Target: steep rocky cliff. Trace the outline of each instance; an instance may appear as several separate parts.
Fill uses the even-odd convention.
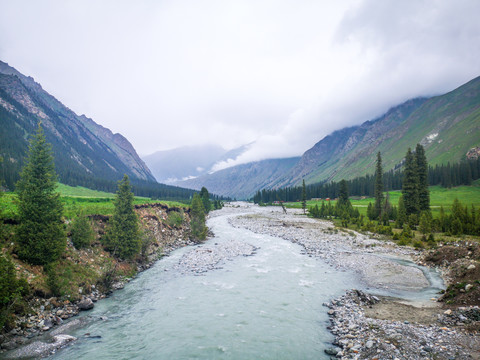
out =
[[[4,158],[3,169],[7,184],[11,187],[20,168],[28,146],[28,136],[33,133],[40,122],[44,128],[47,139],[53,146],[56,168],[61,180],[68,183],[71,178],[79,179],[91,176],[108,180],[115,180],[121,178],[124,173],[135,179],[155,181],[149,169],[139,157],[131,144],[121,134],[115,134],[83,115],[79,116],[42,89],[41,85],[35,82],[33,78],[25,76],[9,65],[0,60],[0,124],[2,128],[0,135],[0,156]]]

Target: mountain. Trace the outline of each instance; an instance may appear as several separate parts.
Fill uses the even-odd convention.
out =
[[[142,158],[151,170],[158,182],[173,183],[187,178],[199,176],[209,170],[218,160],[222,156],[226,153],[226,150],[219,146],[215,145],[201,145],[197,146],[187,146],[170,150],[156,152],[150,155],[144,156]]]
[[[0,155],[3,159],[2,170],[6,184],[9,188],[13,188],[27,152],[29,135],[35,132],[40,121],[47,139],[52,145],[57,173],[62,182],[78,185],[79,179],[85,179],[93,178],[111,180],[119,180],[125,172],[133,179],[154,182],[155,178],[127,139],[120,134],[114,134],[109,130],[83,115],[79,116],[72,111],[47,92],[31,77],[25,76],[4,62],[0,61],[0,125],[2,129],[0,133]]]
[[[157,181],[177,185],[183,181],[209,173],[215,164],[230,159],[235,159],[245,151],[249,145],[242,146],[228,151],[217,145],[198,145],[196,146],[187,146],[165,151],[159,151],[143,157],[145,162],[152,171]]]
[[[282,159],[271,159],[243,164],[217,171],[211,174],[206,174],[193,179],[177,182],[177,185],[199,190],[203,185],[211,192],[216,194],[239,199],[250,199],[258,189],[274,187],[276,180],[294,167],[300,159],[299,157]]]
[[[278,182],[276,186],[300,185],[303,178],[308,183],[334,180],[349,179],[369,173],[374,174],[375,154],[380,151],[382,155],[384,171],[400,166],[408,148],[414,148],[418,142],[425,147],[426,155],[430,165],[458,162],[466,158],[466,154],[472,149],[480,146],[480,76],[469,82],[446,94],[429,98],[413,99],[391,109],[384,115],[372,121],[367,121],[360,126],[339,130],[324,138],[303,154],[298,164]]]
[[[319,182],[354,178],[367,174],[373,174],[377,152],[381,152],[385,171],[400,167],[408,148],[414,149],[417,143],[423,144],[430,165],[453,163],[459,162],[471,154],[480,153],[480,76],[446,94],[429,98],[416,98],[394,107],[378,118],[364,122],[363,124],[338,130],[325,137],[304,153],[300,158],[268,160],[236,166],[177,184],[197,188],[204,186],[222,195],[240,198],[248,197],[257,190],[301,185],[303,179],[309,184]]]

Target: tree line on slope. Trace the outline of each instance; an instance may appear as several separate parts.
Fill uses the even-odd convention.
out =
[[[0,186],[13,191],[20,178],[20,172],[24,165],[24,159],[28,151],[27,134],[34,134],[37,121],[23,106],[12,98],[4,91],[0,89],[0,96],[4,97],[14,105],[24,122],[0,105],[0,126],[2,130],[0,134],[0,158],[4,159],[0,163],[0,175],[3,180]],[[65,149],[66,144],[48,132],[45,137],[52,144],[55,157],[55,165],[59,181],[70,186],[82,186],[92,189],[109,192],[115,192],[117,188],[117,182],[122,179],[122,173],[115,171],[108,167],[94,166],[92,174],[88,173],[80,164],[73,160]],[[191,199],[195,191],[182,188],[139,179],[131,179],[134,195],[169,200],[182,200]],[[118,159],[112,158],[103,159],[98,157],[98,154],[87,147],[72,149],[81,154],[87,152],[88,157],[94,160],[94,164],[107,162],[125,168],[123,164],[118,163]],[[48,114],[60,127],[62,123],[54,112]],[[113,156],[108,152],[104,152],[104,156]],[[72,145],[67,141],[68,146]]]
[[[463,185],[471,185],[473,181],[480,178],[480,158],[473,160],[466,160],[455,164],[437,165],[434,167],[429,166],[427,178],[429,186],[439,185],[448,188]],[[275,201],[281,201],[290,202],[302,200],[302,186],[297,186],[271,190],[263,189],[257,191],[252,200],[256,203],[272,203]],[[375,195],[375,183],[376,179],[375,175],[368,175],[348,180],[346,180],[349,190],[350,196],[364,196],[371,197]],[[306,199],[319,198],[338,198],[340,191],[340,182],[332,182],[334,181],[306,185]],[[391,170],[382,174],[383,182],[383,191],[401,190],[403,186],[404,171]]]
[[[377,154],[375,178],[375,203],[369,203],[367,211],[368,220],[355,209],[349,201],[348,186],[345,180],[340,181],[340,190],[338,200],[334,206],[329,202],[323,202],[320,207],[316,206],[309,209],[309,214],[315,218],[340,219],[342,226],[347,227],[389,235],[407,245],[414,237],[412,230],[419,230],[423,235],[422,240],[431,244],[435,241],[433,233],[442,232],[448,235],[480,235],[480,214],[473,205],[470,210],[455,199],[452,206],[452,211],[450,215],[445,214],[442,206],[440,210],[440,216],[434,219],[431,213],[427,171],[428,167],[424,150],[421,145],[417,145],[415,152],[408,149],[406,156],[403,178],[402,194],[399,200],[398,207],[392,206],[389,201],[388,192],[385,197],[383,190],[383,176],[381,154]],[[423,246],[423,241],[415,241],[414,246]],[[403,231],[393,233],[392,225]]]

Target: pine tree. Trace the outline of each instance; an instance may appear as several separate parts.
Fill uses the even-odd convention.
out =
[[[115,206],[114,213],[109,222],[104,242],[107,249],[120,258],[125,259],[131,258],[139,252],[140,248],[140,235],[138,225],[138,219],[133,206],[134,197],[128,176],[124,175],[123,179],[118,184],[118,188],[114,202]]]
[[[62,218],[63,206],[60,200],[60,196],[56,191],[56,183],[57,177],[55,172],[51,146],[46,140],[42,127],[39,125],[36,135],[31,140],[25,166],[22,170],[20,179],[17,184],[19,225],[16,230],[17,251],[20,258],[32,264],[45,265],[59,259],[66,246],[66,235]]]
[[[417,144],[415,153],[416,165],[417,169],[418,193],[418,206],[420,211],[430,211],[430,197],[428,185],[428,165],[424,149],[422,145]]]
[[[302,208],[305,215],[306,211],[306,204],[307,206],[306,199],[306,188],[305,181],[303,178],[302,187]]]
[[[379,151],[377,154],[377,158],[375,174],[375,186],[374,190],[375,202],[374,206],[375,214],[375,218],[380,218],[382,214],[383,204],[384,198],[383,191],[384,187],[383,180],[383,172],[381,154]]]
[[[338,204],[343,207],[348,206],[350,203],[349,198],[349,194],[347,182],[343,179],[342,179],[339,184],[339,197]]]
[[[207,191],[206,187],[202,187],[200,193],[200,197],[202,201],[204,209],[205,209],[205,214],[207,214],[210,212],[211,208],[210,196],[208,190]]]
[[[407,221],[407,216],[405,207],[404,198],[403,196],[400,196],[398,204],[397,218],[396,223],[396,227],[399,228],[403,228],[403,226]]]
[[[431,219],[427,212],[422,212],[420,217],[419,224],[419,229],[424,235],[432,231],[431,223]]]
[[[191,210],[190,214],[191,220],[190,224],[191,230],[191,237],[196,240],[203,240],[206,238],[207,230],[205,223],[205,212],[202,201],[199,195],[195,193],[192,200]]]
[[[407,216],[411,214],[417,214],[419,210],[418,197],[418,175],[416,163],[414,156],[410,148],[409,148],[406,155],[405,162],[404,176],[402,190],[404,201],[405,208]]]

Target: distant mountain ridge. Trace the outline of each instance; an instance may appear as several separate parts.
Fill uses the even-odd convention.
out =
[[[57,171],[61,180],[67,183],[69,179],[78,178],[93,177],[114,180],[120,179],[125,172],[133,179],[155,182],[155,178],[127,139],[120,134],[115,134],[87,117],[77,115],[44,90],[32,77],[25,76],[4,62],[0,61],[0,123],[2,130],[0,137],[0,155],[4,160],[2,166],[6,183],[11,188],[18,178],[18,172],[21,166],[28,147],[28,136],[33,133],[40,121],[44,129],[47,139],[52,145]]]
[[[180,186],[199,190],[204,186],[213,193],[232,198],[245,199],[251,198],[258,189],[274,187],[276,180],[294,167],[299,161],[299,157],[276,159],[271,159],[247,163],[224,169],[211,174],[206,174],[196,178],[175,183]]]
[[[466,158],[467,154],[480,152],[480,76],[446,94],[429,98],[417,98],[409,100],[400,105],[393,107],[382,116],[359,125],[338,130],[325,137],[308,150],[294,163],[288,162],[289,166],[284,167],[280,165],[284,159],[268,160],[231,167],[218,172],[177,184],[197,188],[204,186],[214,189],[220,194],[233,197],[248,198],[255,191],[263,188],[267,189],[301,185],[303,178],[307,184],[336,180],[350,179],[367,174],[373,174],[377,151],[382,153],[384,171],[400,166],[409,147],[413,149],[417,143],[424,145],[429,165],[456,163]],[[244,191],[249,183],[258,185],[257,189]],[[268,163],[266,171],[258,172],[258,167]],[[278,169],[268,168],[277,165]]]
[[[177,185],[184,181],[204,175],[211,171],[214,165],[221,162],[235,159],[247,149],[250,145],[245,145],[228,151],[217,145],[207,145],[186,146],[169,150],[159,151],[142,157],[145,162],[152,171],[157,181]]]

